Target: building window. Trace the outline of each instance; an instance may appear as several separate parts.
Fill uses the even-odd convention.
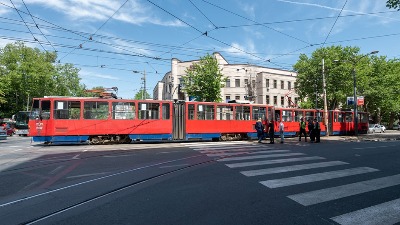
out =
[[[227,79],[226,81],[226,85],[225,86],[229,88],[230,86],[230,79]]]
[[[291,83],[292,82],[288,81],[288,90],[291,90]]]
[[[269,79],[266,79],[266,88],[269,88]]]
[[[294,87],[296,90],[297,86],[297,83],[295,81],[294,83]]]
[[[226,98],[226,102],[229,102],[230,100],[230,95],[227,95]]]
[[[240,100],[240,96],[235,96],[235,100]]]
[[[281,81],[281,89],[284,89],[284,81]]]
[[[281,97],[281,106],[284,106],[284,97]]]
[[[235,87],[240,87],[240,79],[235,79]]]
[[[277,80],[273,80],[273,88],[275,88],[276,90],[277,86]]]
[[[289,106],[293,106],[293,104],[291,98],[292,97],[288,97],[288,102]]]
[[[266,104],[270,104],[270,96],[268,95],[266,95]]]
[[[274,103],[273,101],[274,105],[277,105],[277,96],[272,97],[274,98]]]
[[[246,85],[248,84],[248,79],[244,79],[245,86]]]

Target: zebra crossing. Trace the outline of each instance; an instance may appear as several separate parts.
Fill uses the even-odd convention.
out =
[[[278,149],[268,145],[253,144],[248,142],[222,142],[217,143],[183,143],[187,147],[213,158],[217,161],[224,164],[228,167],[234,169],[239,168],[241,174],[247,177],[260,177],[259,183],[270,189],[274,189],[328,180],[378,172],[380,170],[369,167],[357,167],[342,169],[341,166],[351,166],[351,164],[343,161],[331,161],[323,157],[309,155],[305,153],[297,153],[284,149]],[[342,199],[349,197],[400,185],[400,174],[367,180],[300,193],[291,194],[286,197],[305,207]],[[400,198],[336,216],[329,219],[343,225],[352,224],[391,224],[400,223]],[[291,172],[312,170],[310,169],[325,168],[331,171],[292,176],[276,179],[272,179],[262,180],[261,176],[276,174],[281,174],[290,175]],[[284,165],[286,163],[295,164],[290,166]],[[266,166],[267,168],[259,168]]]

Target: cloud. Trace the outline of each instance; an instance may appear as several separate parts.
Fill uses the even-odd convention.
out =
[[[180,27],[187,26],[178,20],[164,20],[160,18],[151,10],[154,10],[141,4],[136,0],[129,0],[122,8],[121,5],[123,2],[119,1],[117,5],[116,0],[26,0],[26,4],[34,4],[41,5],[47,8],[49,8],[64,14],[71,20],[78,21],[84,20],[89,21],[100,21],[104,22],[108,19],[118,10],[118,11],[112,18],[113,20],[117,20],[136,25],[151,24],[163,26],[169,26]]]
[[[87,70],[83,70],[83,68],[79,73],[81,78],[84,80],[98,80],[98,78],[110,80],[121,80],[117,77],[112,75],[96,73]],[[96,86],[96,84],[91,84],[94,86]]]
[[[245,43],[241,45],[241,44],[234,42],[229,47],[222,49],[225,53],[226,52],[231,55],[243,57],[253,60],[259,60],[261,59],[251,54],[255,54],[256,51],[257,53],[256,48],[254,42],[250,39],[248,39]]]

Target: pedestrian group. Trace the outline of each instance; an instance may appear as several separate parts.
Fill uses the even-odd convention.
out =
[[[313,120],[310,118],[307,125],[305,121],[304,122],[304,118],[300,118],[299,128],[300,126],[299,135],[299,140],[300,142],[303,135],[304,137],[304,141],[307,142],[307,139],[306,124],[308,129],[308,134],[311,143],[320,143],[320,135],[321,129],[320,124],[316,118]],[[270,141],[270,144],[274,144],[274,134],[275,136],[274,127],[274,121],[272,120],[268,121],[268,119],[265,120],[265,124],[264,125],[260,117],[255,124],[255,128],[257,132],[258,143],[261,143],[265,135],[264,131],[265,132],[267,133]],[[279,118],[279,129],[280,143],[284,143],[284,131],[285,129],[283,121]]]

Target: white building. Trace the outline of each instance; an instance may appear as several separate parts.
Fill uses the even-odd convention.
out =
[[[221,96],[224,101],[233,100],[251,100],[255,103],[272,105],[280,107],[296,107],[299,97],[294,91],[295,84],[297,73],[290,71],[270,68],[246,64],[229,64],[220,53],[212,53],[218,62],[221,72],[227,79],[225,87],[221,89]],[[180,91],[179,84],[181,83],[181,79],[186,73],[187,68],[193,64],[199,62],[199,60],[189,61],[183,62],[173,57],[171,65],[171,71],[165,74],[162,80],[158,82],[156,86],[153,90],[153,99],[160,100],[170,100],[175,99],[188,101],[189,97]]]

